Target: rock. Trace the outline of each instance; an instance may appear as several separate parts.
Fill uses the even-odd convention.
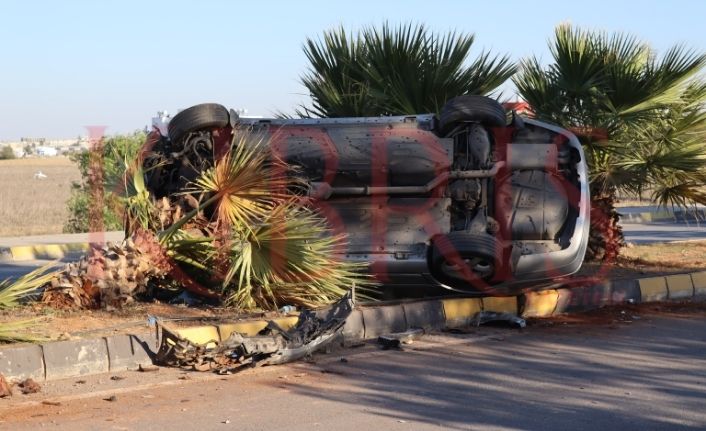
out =
[[[9,397],[7,396],[12,396],[12,392],[10,386],[6,380],[3,374],[0,373],[0,398]]]
[[[28,378],[18,384],[18,386],[23,394],[27,395],[28,394],[37,393],[41,391],[41,386],[32,379]]]

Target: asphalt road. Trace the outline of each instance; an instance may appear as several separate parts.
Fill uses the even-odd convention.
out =
[[[611,316],[586,323],[537,324],[522,331],[496,327],[480,327],[470,334],[428,336],[401,351],[382,351],[371,345],[315,357],[315,362],[248,370],[231,377],[163,370],[152,374],[129,372],[118,375],[124,380],[113,381],[107,375],[79,384],[74,380],[46,385],[43,393],[0,400],[0,429],[15,430],[53,429],[58,430],[315,430],[445,430],[706,430],[706,307],[699,311],[685,314],[651,315],[629,311],[624,322],[615,322]],[[40,404],[46,398],[61,405]]]
[[[45,265],[51,264],[54,266],[58,266],[76,259],[77,258],[69,258],[59,261],[38,260],[26,261],[0,261],[0,281],[8,279],[14,279],[32,271]]]
[[[645,244],[661,242],[683,241],[694,240],[706,240],[706,220],[699,224],[695,223],[652,223],[648,224],[636,223],[623,223],[622,226],[626,241],[638,244]]]

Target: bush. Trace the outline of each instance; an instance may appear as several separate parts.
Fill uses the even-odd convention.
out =
[[[124,213],[122,198],[124,191],[123,179],[126,167],[125,161],[134,161],[138,152],[145,142],[146,136],[144,132],[138,131],[131,134],[108,137],[104,137],[102,149],[97,152],[85,151],[71,155],[71,159],[77,163],[83,180],[72,184],[71,196],[67,203],[70,214],[69,219],[64,227],[64,232],[72,233],[87,232],[91,229],[90,216],[91,212],[96,210],[96,194],[102,190],[103,194],[102,217],[103,229],[107,231],[123,229]],[[91,173],[91,167],[92,155],[96,157],[96,161],[100,168],[96,177],[97,184],[92,186]]]
[[[7,145],[0,149],[0,159],[13,159],[15,158],[15,154],[12,148],[8,145]]]

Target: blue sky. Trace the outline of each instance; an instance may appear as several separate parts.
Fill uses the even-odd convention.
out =
[[[141,129],[160,108],[171,112],[202,102],[219,102],[233,108],[247,108],[251,115],[269,115],[278,109],[290,113],[296,104],[308,99],[297,79],[307,67],[301,47],[306,37],[315,37],[325,30],[342,24],[350,29],[387,20],[393,23],[411,21],[426,24],[435,31],[457,30],[476,34],[475,54],[485,48],[518,59],[534,54],[548,58],[547,42],[557,24],[567,21],[590,28],[633,33],[661,51],[678,42],[706,52],[706,3],[693,1],[595,1],[583,3],[566,1],[366,1],[202,1],[66,1],[0,0],[0,140],[18,139],[22,136],[64,138],[85,134],[85,125],[107,125],[109,134]]]

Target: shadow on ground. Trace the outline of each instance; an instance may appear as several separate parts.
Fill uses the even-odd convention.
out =
[[[706,428],[706,320],[702,314],[699,318],[668,317],[666,322],[659,318],[632,326],[628,324],[595,326],[558,326],[551,328],[530,328],[523,333],[508,330],[507,336],[476,343],[407,351],[356,359],[326,367],[326,371],[343,381],[333,386],[292,385],[289,389],[312,398],[347,404],[399,422],[421,422],[449,429],[489,428],[536,429],[687,429],[700,430]]]

